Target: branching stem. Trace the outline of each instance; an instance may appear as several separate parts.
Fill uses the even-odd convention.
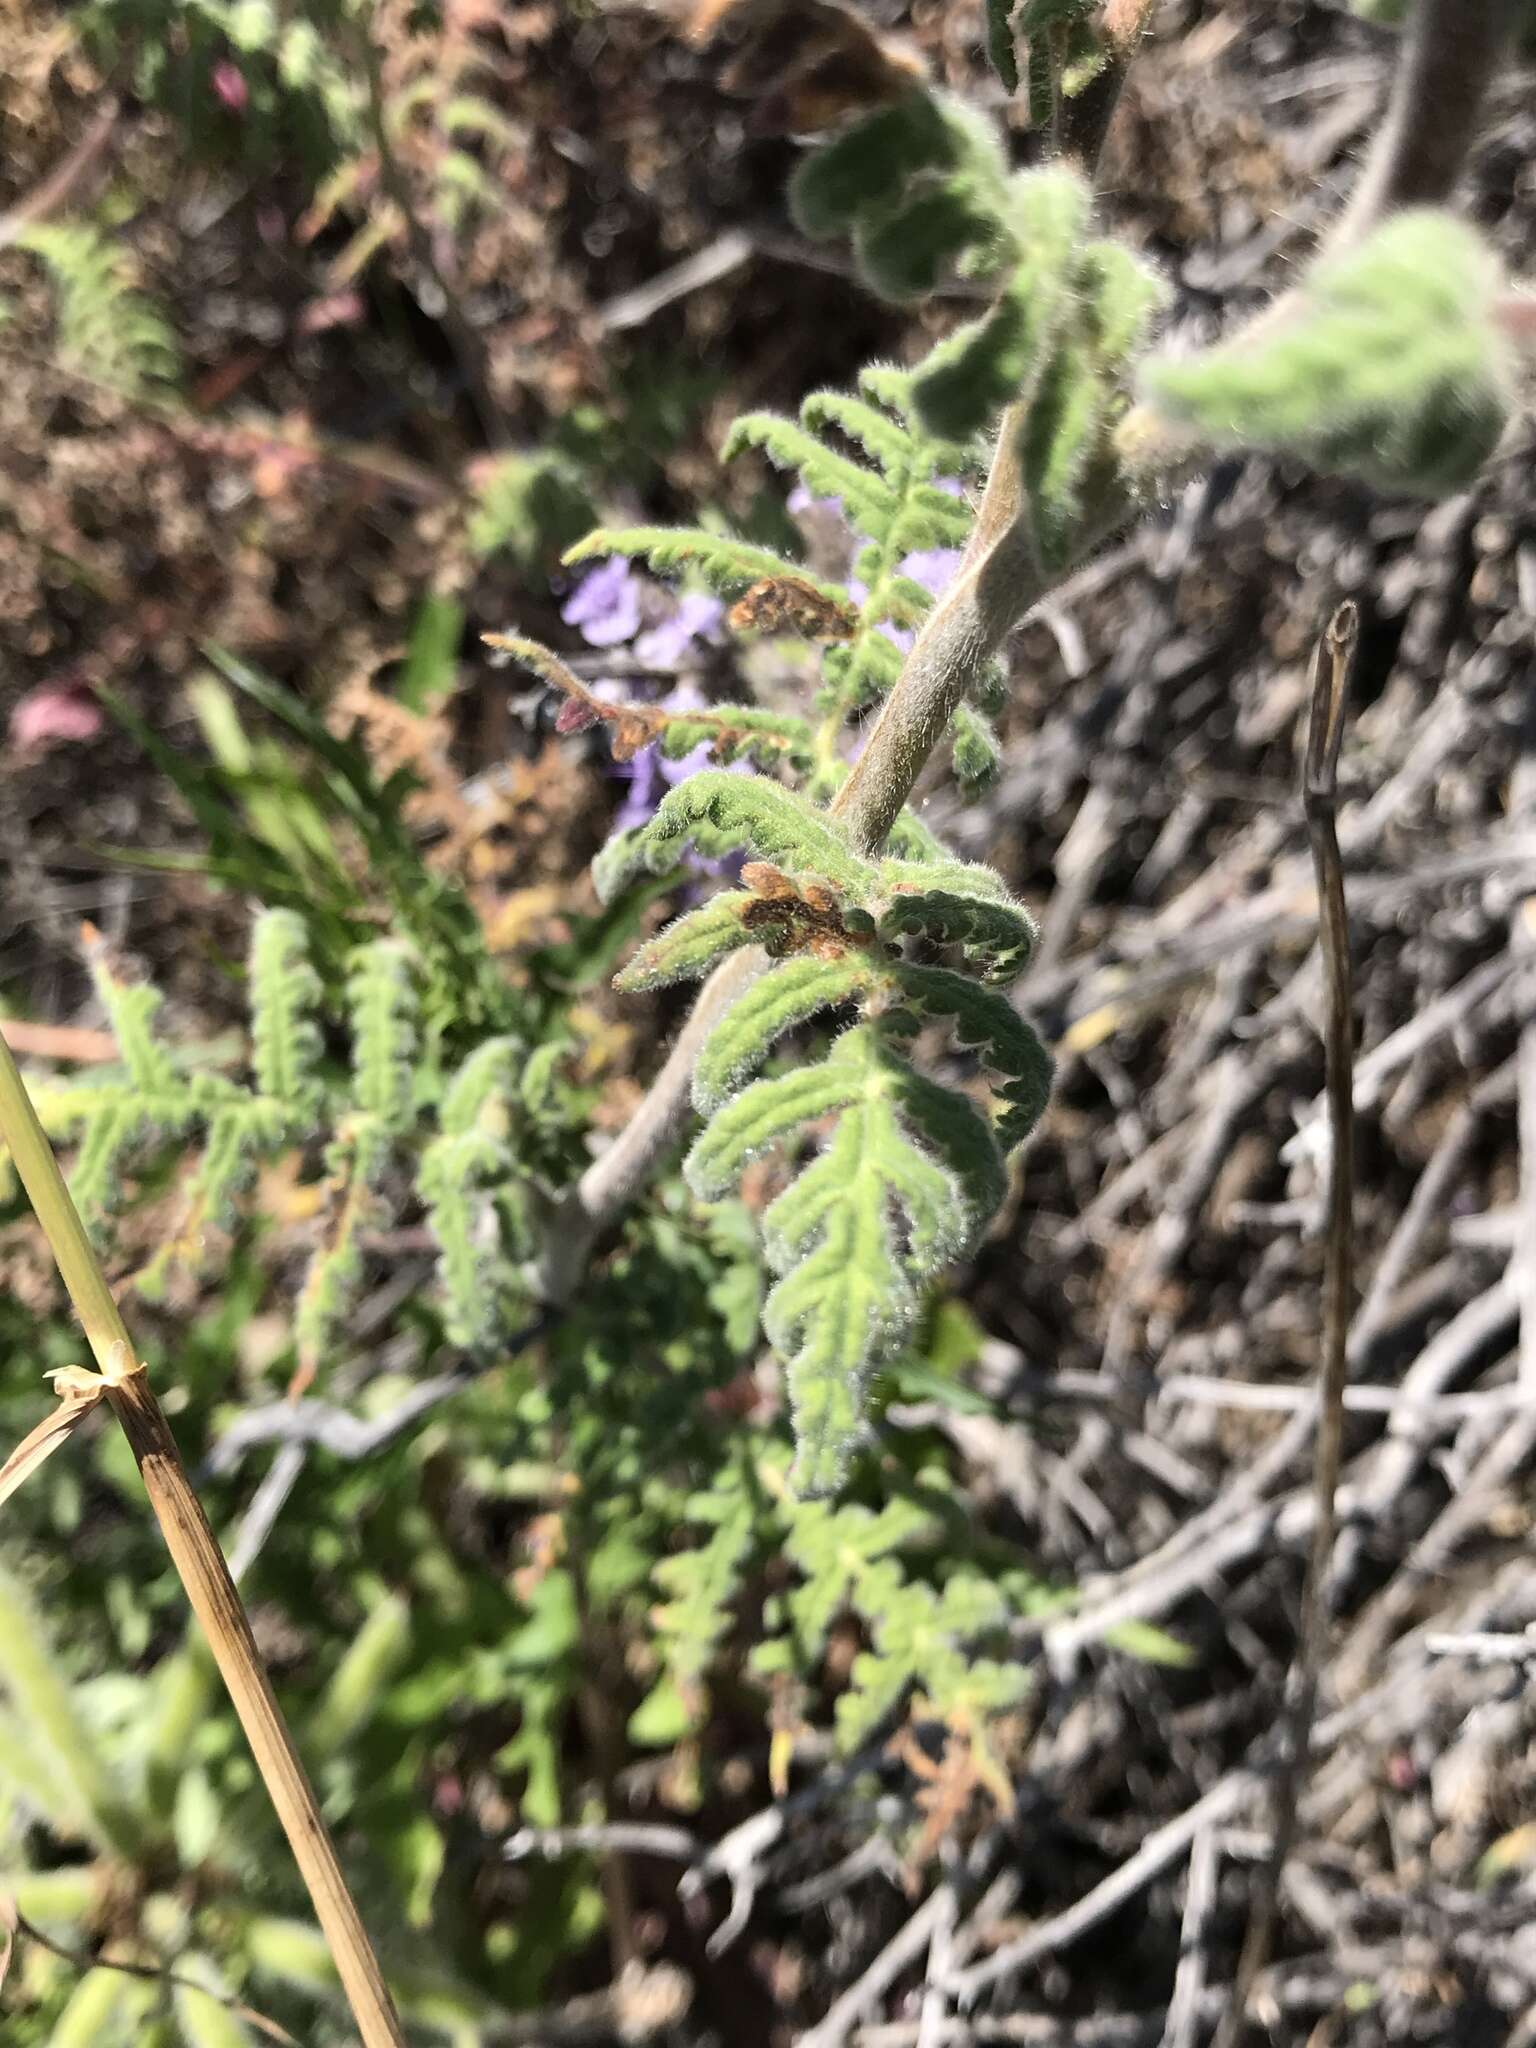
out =
[[[831,806],[862,851],[875,850],[887,835],[957,706],[1015,623],[1048,592],[1021,509],[1015,451],[1020,421],[1012,410],[1003,417],[984,497],[958,576],[926,620],[859,760]],[[1445,198],[1474,138],[1478,108],[1523,0],[1421,0],[1399,70],[1387,121],[1370,155],[1354,199],[1333,233],[1336,243],[1363,235],[1382,214],[1402,205]],[[558,1306],[575,1290],[597,1237],[645,1185],[683,1125],[695,1052],[720,1016],[763,968],[763,954],[736,954],[705,983],[689,1020],[628,1128],[555,1209],[539,1277],[544,1299]],[[1127,516],[1130,500],[1106,486],[1085,523],[1079,558]],[[1072,145],[1089,169],[1096,165],[1108,114]]]

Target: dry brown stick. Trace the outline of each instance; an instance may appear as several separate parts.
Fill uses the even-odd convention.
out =
[[[216,1661],[308,1890],[366,2048],[405,2048],[405,2039],[379,1966],[349,1891],[308,1779],[263,1668],[240,1597],[141,1361],[137,1362],[127,1330],[8,1047],[0,1036],[0,1129],[100,1369],[99,1377],[75,1369],[61,1384],[73,1406],[102,1397],[111,1405],[128,1440],[179,1576]]]
[[[1336,1529],[1336,1500],[1342,1457],[1353,1267],[1354,1026],[1344,875],[1337,830],[1337,770],[1350,666],[1358,634],[1358,615],[1352,602],[1334,612],[1315,656],[1302,794],[1320,904],[1320,936],[1326,985],[1325,1050],[1331,1141],[1328,1171],[1320,1399],[1313,1479],[1316,1509],[1295,1655],[1285,1752],[1275,1784],[1273,1844],[1259,1884],[1226,2011],[1213,2048],[1234,2048],[1244,2032],[1249,1994],[1270,1957],[1284,1867],[1294,1839],[1327,1636],[1327,1589]]]
[[[56,1025],[11,1018],[0,1019],[0,1033],[14,1052],[27,1056],[78,1063],[110,1063],[121,1059],[120,1047],[109,1032],[74,1026]]]

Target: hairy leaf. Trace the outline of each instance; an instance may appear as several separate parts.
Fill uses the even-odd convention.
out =
[[[1358,246],[1323,258],[1297,289],[1294,302],[1263,326],[1184,359],[1162,358],[1143,367],[1144,399],[1166,419],[1217,448],[1247,447],[1299,455],[1323,471],[1358,476],[1386,488],[1436,497],[1464,487],[1493,452],[1511,415],[1511,383],[1505,348],[1491,316],[1500,276],[1497,260],[1474,228],[1446,213],[1418,208],[1390,217]]]
[[[287,909],[264,910],[253,925],[249,971],[253,1072],[261,1094],[279,1104],[296,1120],[314,1113],[322,1088],[317,1070],[322,1048],[318,1016],[322,992],[319,977],[310,962],[306,932],[301,917]]]
[[[998,1093],[1006,1106],[998,1118],[998,1138],[1008,1148],[1027,1137],[1048,1104],[1054,1065],[1034,1031],[1002,995],[946,969],[898,961],[890,971],[903,996],[922,1013],[951,1019],[960,1044],[978,1048],[1004,1081]]]
[[[862,953],[827,960],[803,954],[770,967],[734,1002],[714,1028],[698,1055],[692,1080],[695,1106],[706,1115],[719,1108],[765,1061],[779,1037],[823,1011],[856,998],[868,979],[868,965]]]
[[[792,874],[818,876],[857,897],[867,884],[871,873],[824,811],[776,783],[759,776],[731,774],[723,770],[703,770],[669,792],[652,820],[627,847],[620,875],[625,880],[643,864],[659,872],[673,864],[686,841],[707,827],[711,854],[742,848]],[[610,881],[618,862],[607,865],[604,878]]]
[[[744,914],[759,900],[749,891],[720,892],[705,905],[673,921],[657,937],[644,944],[614,980],[614,986],[627,993],[703,977],[729,952],[754,941],[754,933],[744,921]]]
[[[803,566],[762,547],[730,537],[695,529],[639,527],[622,529],[598,528],[565,553],[564,561],[569,565],[614,554],[647,560],[658,573],[693,567],[710,587],[728,596],[763,581],[785,579],[802,581],[831,604],[847,605],[847,589],[810,574]]]

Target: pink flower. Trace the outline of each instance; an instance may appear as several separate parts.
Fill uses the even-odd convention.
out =
[[[215,95],[227,109],[236,114],[243,113],[249,102],[249,86],[244,75],[236,65],[226,59],[215,63],[210,74],[210,81]]]
[[[14,707],[9,718],[9,742],[23,752],[40,752],[57,743],[89,740],[99,734],[104,722],[100,707],[83,682],[68,680],[41,685],[27,693]]]

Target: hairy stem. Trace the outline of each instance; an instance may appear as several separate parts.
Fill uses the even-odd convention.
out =
[[[1077,161],[1090,177],[1095,173],[1136,47],[1148,29],[1155,0],[1122,0],[1105,11],[1105,31],[1109,53],[1100,71],[1081,91],[1063,101],[1058,113],[1057,140],[1062,154]]]
[[[1397,69],[1386,117],[1376,136],[1349,204],[1330,236],[1331,246],[1343,247],[1362,238],[1386,214],[1403,207],[1444,202],[1453,189],[1475,137],[1484,95],[1525,5],[1525,0],[1419,0]]]

